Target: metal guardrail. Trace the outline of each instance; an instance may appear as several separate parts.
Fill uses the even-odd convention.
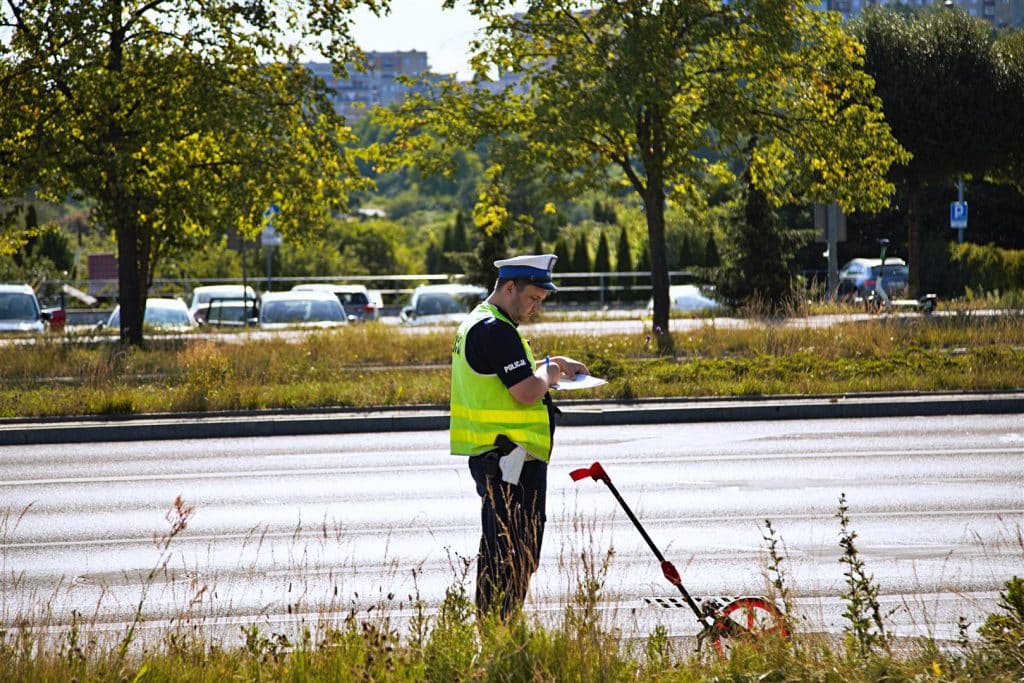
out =
[[[583,299],[601,304],[621,299],[625,294],[630,300],[642,299],[651,295],[650,271],[606,272],[574,272],[556,273],[555,277],[559,287],[559,300]],[[293,284],[304,283],[366,284],[368,288],[380,291],[388,303],[395,304],[411,294],[416,285],[465,282],[464,274],[400,274],[391,275],[274,276],[272,280],[275,289],[290,289]],[[59,299],[60,291],[66,286],[104,298],[109,302],[115,300],[118,289],[118,280],[95,279],[91,280],[42,280],[35,286],[40,299],[55,304]],[[222,284],[244,284],[240,278],[168,278],[155,280],[150,290],[151,295],[168,294],[187,298],[196,286]],[[696,276],[691,271],[670,271],[669,278],[671,285],[692,282]],[[266,282],[266,278],[248,278],[244,283],[253,287]]]

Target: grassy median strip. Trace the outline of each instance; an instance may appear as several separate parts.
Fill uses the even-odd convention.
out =
[[[449,359],[453,328],[412,334],[389,325],[367,324],[313,334],[296,341],[226,335],[221,339],[190,337],[151,341],[142,350],[88,337],[51,338],[34,345],[11,345],[0,350],[0,418],[274,409],[381,407],[447,403],[449,388]],[[697,330],[673,333],[674,354],[660,354],[653,333],[630,335],[536,335],[530,340],[536,356],[559,353],[586,361],[593,374],[609,379],[608,385],[574,398],[632,399],[662,397],[808,395],[909,391],[1000,391],[1024,389],[1024,325],[1019,314],[963,316],[885,317],[820,327],[795,323],[762,322],[741,330],[705,321]]]

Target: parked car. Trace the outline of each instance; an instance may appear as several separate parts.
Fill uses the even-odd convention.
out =
[[[379,320],[381,305],[379,295],[377,299],[371,298],[371,294],[364,285],[346,285],[322,283],[296,284],[292,291],[328,291],[335,295],[342,304],[347,314],[360,321]]]
[[[192,313],[193,318],[201,325],[208,325],[218,327],[241,327],[258,324],[257,300],[244,301],[240,300],[222,300],[216,298],[207,303],[200,304],[197,310]]]
[[[240,301],[244,299],[254,303],[258,300],[258,296],[252,286],[247,286],[227,284],[223,285],[197,286],[193,291],[189,311],[194,316],[201,306],[212,301]]]
[[[866,299],[875,289],[878,277],[881,276],[883,287],[890,298],[900,298],[906,295],[909,279],[909,268],[900,257],[886,258],[884,268],[880,259],[874,258],[856,258],[849,261],[840,269],[837,296],[841,300],[850,300],[857,298]]]
[[[349,319],[343,306],[334,294],[325,290],[292,291],[266,292],[261,295],[259,307],[259,327],[266,329],[278,329],[288,327],[312,327],[329,328],[347,324]]]
[[[35,293],[32,287],[26,284],[0,284],[0,332],[31,332],[36,333],[45,331],[45,322],[50,319],[50,314],[41,310]]]
[[[383,293],[379,290],[372,289],[367,291],[367,295],[371,304],[375,307],[375,319],[379,319],[381,315],[383,315],[384,308]]]
[[[445,284],[441,285],[421,285],[414,290],[408,304],[400,310],[400,322],[408,324],[448,324],[461,322],[473,308],[487,297],[488,293],[487,289],[472,285]]]
[[[151,328],[157,328],[163,331],[188,331],[196,328],[197,324],[183,300],[179,298],[169,298],[149,297],[146,301],[143,322],[144,327]],[[120,328],[120,306],[117,305],[105,323],[100,326],[115,329]]]
[[[722,304],[705,295],[703,291],[697,285],[688,284],[684,285],[671,285],[669,288],[670,310],[678,312],[689,312],[712,311],[724,308]],[[648,301],[647,312],[648,317],[653,316],[654,302],[653,297]]]

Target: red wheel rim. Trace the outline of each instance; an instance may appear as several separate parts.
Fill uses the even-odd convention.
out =
[[[729,627],[724,623],[727,619],[740,627],[747,634],[754,636],[769,634],[775,634],[785,638],[789,635],[781,612],[774,603],[762,598],[752,597],[737,598],[723,607],[715,621],[714,646],[719,653],[724,655],[726,651],[725,641],[731,636]]]

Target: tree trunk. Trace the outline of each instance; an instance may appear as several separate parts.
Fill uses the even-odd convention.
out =
[[[143,345],[143,324],[147,289],[143,275],[148,264],[148,254],[140,248],[144,227],[138,223],[137,212],[124,183],[126,176],[125,169],[119,165],[115,159],[111,159],[107,174],[107,191],[102,203],[106,205],[108,215],[112,215],[118,243],[118,269],[121,343],[139,346]],[[122,1],[115,0],[110,15],[108,54],[106,69],[112,74],[120,75],[123,70],[125,29],[123,22]],[[105,136],[105,143],[114,148],[124,149],[126,134],[119,117],[120,102],[113,98],[108,105]]]
[[[652,292],[654,306],[652,324],[659,351],[668,354],[673,353],[674,347],[669,327],[670,311],[668,270],[666,252],[665,225],[665,213],[666,197],[664,183],[664,170],[665,156],[663,118],[656,106],[644,110],[637,118],[637,138],[640,148],[640,154],[646,174],[646,182],[641,193],[647,222]]]
[[[141,347],[143,343],[143,323],[145,306],[146,288],[141,285],[139,263],[138,237],[139,227],[123,217],[123,212],[119,211],[120,217],[117,227],[119,295],[120,313],[120,339],[122,343]]]
[[[658,347],[661,352],[670,353],[674,350],[669,327],[670,314],[669,279],[666,252],[665,227],[665,195],[662,183],[651,180],[648,185],[648,191],[644,197],[645,211],[647,220],[652,292],[654,307],[652,324]]]

